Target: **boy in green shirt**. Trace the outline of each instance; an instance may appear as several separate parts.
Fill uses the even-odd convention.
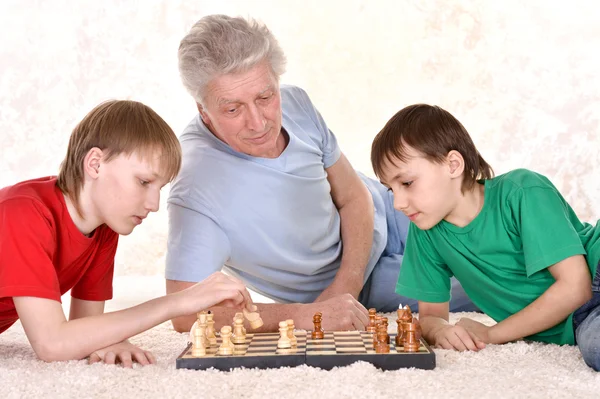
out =
[[[546,177],[521,168],[495,178],[491,168],[481,156],[463,125],[440,107],[418,104],[401,109],[385,126],[373,142],[371,159],[376,175],[394,194],[394,207],[408,216],[411,220],[403,263],[396,288],[398,294],[418,299],[423,333],[428,341],[441,348],[477,351],[489,343],[500,344],[523,338],[558,344],[578,344],[586,363],[596,370],[600,369],[600,308],[600,276],[595,272],[600,258],[600,229],[580,221],[570,206]],[[459,280],[471,300],[498,323],[491,327],[463,317],[456,325],[448,324],[451,276]]]

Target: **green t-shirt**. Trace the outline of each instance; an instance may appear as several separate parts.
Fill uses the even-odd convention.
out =
[[[411,222],[405,252],[396,290],[398,294],[426,302],[440,303],[450,301],[450,277],[455,276],[460,282],[471,300],[484,312],[498,322],[520,311],[544,293],[555,281],[547,268],[566,258],[580,254],[587,255],[587,261],[592,277],[600,258],[600,227],[581,222],[555,187],[546,177],[524,169],[519,169],[483,182],[485,186],[483,208],[474,220],[465,227],[458,227],[443,220],[429,230],[421,230]],[[528,339],[559,344],[574,344],[571,314],[568,319],[545,331],[532,335]]]

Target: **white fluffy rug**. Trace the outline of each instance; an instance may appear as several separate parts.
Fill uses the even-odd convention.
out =
[[[214,398],[316,398],[399,398],[403,397],[416,398],[598,398],[600,394],[600,375],[585,366],[577,348],[519,342],[500,346],[491,346],[478,353],[461,353],[436,349],[437,367],[432,371],[408,369],[388,372],[381,371],[366,363],[360,362],[347,367],[326,371],[305,366],[271,370],[243,369],[230,372],[181,370],[175,369],[175,360],[186,345],[187,335],[174,332],[168,322],[131,339],[133,343],[152,351],[157,358],[158,365],[143,367],[135,365],[133,370],[99,364],[89,366],[85,361],[74,361],[49,364],[37,360],[24,335],[21,325],[18,323],[0,336],[0,398],[122,398],[126,397],[149,398],[191,397]],[[117,279],[115,290],[117,301],[109,306],[109,310],[132,304],[132,295],[119,302],[117,295],[127,292],[139,292],[139,300],[145,300],[151,292],[160,290],[162,283],[159,278],[128,278]],[[453,320],[466,315],[489,324],[493,321],[482,314],[453,314]],[[140,289],[136,291],[130,283],[137,279]],[[395,323],[390,323],[390,329],[395,328]]]

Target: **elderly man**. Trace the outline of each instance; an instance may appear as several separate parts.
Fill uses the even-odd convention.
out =
[[[279,78],[285,70],[285,55],[267,26],[252,21],[213,14],[199,20],[179,45],[179,66],[183,83],[196,102],[199,113],[190,123],[180,138],[183,151],[183,164],[181,172],[172,186],[168,201],[169,235],[166,271],[167,292],[172,293],[186,288],[220,269],[241,279],[252,289],[274,300],[274,304],[258,304],[265,330],[276,330],[280,320],[294,319],[297,328],[312,329],[312,315],[319,310],[323,313],[323,328],[327,330],[363,329],[368,322],[367,308],[374,307],[381,311],[392,311],[401,303],[417,307],[415,302],[394,293],[409,223],[405,215],[393,209],[393,198],[380,183],[356,173],[340,149],[335,137],[305,92],[298,87],[279,85]],[[472,306],[459,285],[455,282],[453,310],[467,310]],[[230,324],[235,311],[225,308],[213,308],[217,325]],[[192,315],[172,320],[177,331],[188,330],[196,317]]]

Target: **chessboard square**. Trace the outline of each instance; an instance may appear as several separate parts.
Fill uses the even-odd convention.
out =
[[[334,350],[331,350],[315,351],[310,350],[305,353],[308,355],[334,355],[338,353]]]
[[[356,336],[360,335],[360,332],[358,331],[336,331],[332,333],[336,336],[334,337],[352,336]]]
[[[329,344],[322,344],[316,345],[308,344],[306,347],[306,348],[311,350],[320,349],[331,349],[335,348],[335,344],[333,343]]]
[[[366,349],[362,347],[339,347],[339,345],[336,349],[337,353],[367,353]]]
[[[336,346],[339,347],[357,347],[364,348],[364,344],[361,342],[352,341],[348,341],[346,342],[336,342]]]
[[[266,334],[256,335],[253,337],[253,341],[265,341],[278,340],[280,336],[280,334],[276,333],[264,333]]]

